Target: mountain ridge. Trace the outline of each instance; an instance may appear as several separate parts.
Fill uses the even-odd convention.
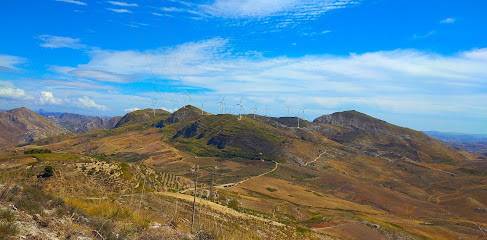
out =
[[[77,133],[87,132],[94,129],[110,129],[115,127],[121,117],[117,116],[113,117],[105,117],[89,116],[78,114],[73,113],[49,112],[40,111],[39,114],[45,117],[72,132]]]
[[[48,120],[36,113],[24,107],[10,110],[4,112],[0,112],[0,145],[5,146],[13,146],[20,144],[30,143],[36,140],[48,137],[67,133],[67,131],[60,126]]]

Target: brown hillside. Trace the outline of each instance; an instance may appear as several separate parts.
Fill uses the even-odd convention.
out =
[[[14,146],[18,144],[31,142],[39,139],[66,133],[66,131],[38,114],[26,108],[20,108],[0,113],[0,147],[4,146]]]
[[[313,121],[317,126],[317,130],[325,136],[340,143],[349,145],[367,153],[368,155],[388,158],[393,159],[410,159],[416,161],[434,162],[439,163],[457,161],[464,158],[459,153],[441,142],[431,138],[421,132],[410,129],[397,126],[356,111],[345,111],[322,116]]]

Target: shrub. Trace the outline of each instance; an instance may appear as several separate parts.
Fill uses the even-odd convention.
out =
[[[239,201],[235,199],[231,199],[228,204],[228,208],[229,207],[233,209],[238,210],[240,205]]]
[[[216,238],[212,235],[209,233],[203,231],[199,231],[195,236],[194,240],[215,240]]]
[[[29,149],[24,151],[24,154],[39,154],[52,153],[51,150],[47,149],[42,149],[42,148],[40,149]]]
[[[51,166],[46,166],[44,169],[44,171],[40,173],[37,177],[40,178],[48,178],[54,176],[54,168]]]
[[[0,212],[0,239],[8,239],[8,238],[17,234],[18,230],[15,224],[15,216],[11,211],[3,209],[1,209]]]
[[[15,219],[15,215],[10,211],[5,209],[1,209],[0,212],[0,221],[7,222],[13,222]]]
[[[269,187],[267,187],[266,190],[270,192],[274,192],[278,190],[277,189]]]

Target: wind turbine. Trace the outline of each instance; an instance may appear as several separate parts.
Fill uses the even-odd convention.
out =
[[[287,116],[290,117],[291,117],[290,110],[291,108],[286,102],[285,106],[287,109]]]
[[[205,115],[204,108],[204,100],[201,104],[201,115]]]
[[[151,99],[153,114],[154,120],[156,116],[156,109],[159,101],[157,101],[159,100],[155,97]]]
[[[253,118],[255,119],[256,118],[256,114],[258,110],[258,108],[256,104],[253,109]]]
[[[242,114],[244,106],[242,102],[242,98],[240,98],[240,100],[238,104],[235,105],[238,106],[240,108],[239,111],[239,117],[238,119],[239,121],[242,120]]]
[[[297,128],[300,128],[300,117],[298,113],[297,120]],[[302,115],[301,115],[303,118],[304,119],[305,110],[303,107],[302,111]]]
[[[222,99],[217,103],[220,105],[220,113],[223,114],[224,114],[225,102],[225,98],[223,95]]]

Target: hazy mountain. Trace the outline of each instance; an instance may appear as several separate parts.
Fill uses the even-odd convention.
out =
[[[18,108],[3,112],[0,112],[0,146],[14,146],[21,143],[28,143],[43,138],[66,133],[66,130],[36,113],[26,108]]]
[[[40,111],[39,114],[45,117],[72,132],[76,133],[80,133],[89,131],[93,129],[110,129],[115,127],[121,117],[102,117],[86,116],[77,114],[69,113],[64,113],[46,112]]]
[[[465,150],[470,152],[477,153],[487,156],[487,135],[475,134],[450,133],[448,133],[434,131],[429,131],[425,133],[450,145],[455,148]]]
[[[388,157],[394,159],[405,157],[417,161],[436,162],[451,161],[461,159],[461,156],[457,152],[440,142],[432,138],[421,132],[410,129],[397,126],[356,111],[345,111],[319,117],[312,122],[318,126],[318,131],[330,139],[343,144],[347,144],[366,152],[371,155]]]

